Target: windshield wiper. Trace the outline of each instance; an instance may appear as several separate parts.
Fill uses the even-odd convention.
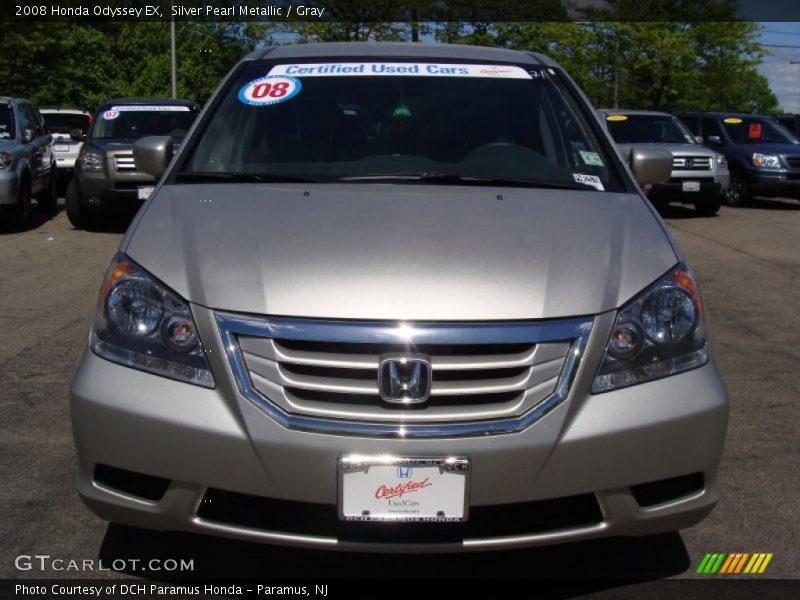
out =
[[[340,177],[339,181],[352,182],[391,181],[418,181],[427,183],[456,184],[490,186],[528,187],[533,188],[568,189],[581,190],[596,190],[596,188],[588,184],[578,182],[523,179],[510,178],[473,176],[455,172],[451,173],[445,172],[422,172],[418,173],[390,173]]]
[[[235,173],[221,172],[182,172],[177,174],[176,179],[177,182],[192,183],[305,183],[313,183],[318,181],[310,178],[268,173],[251,173],[239,172]]]

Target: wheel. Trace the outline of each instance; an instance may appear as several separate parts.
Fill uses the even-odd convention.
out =
[[[65,198],[66,202],[66,211],[68,219],[75,229],[86,229],[90,228],[92,224],[92,220],[87,208],[81,206],[80,203],[76,185],[74,180],[68,184]]]
[[[31,217],[31,201],[30,186],[27,179],[23,179],[20,184],[18,194],[17,204],[13,208],[10,225],[15,230],[24,230],[29,226]]]
[[[731,171],[730,176],[730,183],[728,191],[725,197],[725,203],[730,206],[743,206],[750,202],[752,196],[745,178],[739,171]]]
[[[44,213],[54,213],[57,207],[57,173],[55,167],[51,168],[47,185],[38,196],[37,201],[40,208]]]
[[[698,201],[694,202],[695,210],[702,216],[713,216],[717,214],[722,204],[722,199],[718,196],[704,201]]]

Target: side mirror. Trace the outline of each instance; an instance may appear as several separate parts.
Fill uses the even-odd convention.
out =
[[[22,136],[22,141],[23,143],[27,143],[31,142],[34,138],[34,131],[31,129],[24,129]]]
[[[151,175],[157,179],[164,173],[174,153],[173,142],[171,136],[152,136],[148,137],[144,137],[135,142],[133,149],[133,153],[136,170]]]
[[[633,173],[640,185],[651,185],[665,182],[671,177],[672,169],[673,157],[671,153],[666,151],[644,146],[633,146],[631,150],[631,158],[630,165]]]
[[[722,141],[720,137],[718,136],[709,136],[706,138],[708,142],[709,143],[717,145],[722,145]]]
[[[703,136],[701,136],[697,135],[699,136],[694,136],[695,141],[699,144],[703,144],[704,140]]]
[[[75,129],[70,130],[70,137],[73,141],[77,141],[81,142],[85,141],[86,137],[85,133],[80,129]]]

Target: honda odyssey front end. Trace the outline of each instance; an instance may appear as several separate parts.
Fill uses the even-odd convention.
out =
[[[261,49],[235,67],[206,106],[174,160],[168,140],[146,137],[133,149],[139,169],[163,178],[129,230],[101,285],[95,321],[71,389],[73,427],[79,458],[78,491],[87,506],[106,520],[155,529],[189,531],[278,544],[349,550],[434,552],[509,548],[615,535],[643,535],[693,526],[710,512],[718,498],[717,470],[726,430],[728,399],[710,353],[705,311],[695,276],[634,178],[648,184],[669,178],[671,155],[633,147],[631,169],[622,163],[586,98],[558,65],[539,55],[494,49],[422,44],[321,44]]]

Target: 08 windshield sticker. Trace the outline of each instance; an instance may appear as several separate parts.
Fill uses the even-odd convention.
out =
[[[604,191],[604,187],[602,181],[598,176],[585,174],[579,174],[573,173],[573,175],[575,182],[591,186],[600,191]]]
[[[268,74],[272,76],[308,77],[361,76],[403,76],[466,77],[515,79],[532,79],[532,75],[522,68],[510,65],[467,64],[423,63],[388,62],[352,62],[350,63],[311,63],[274,65]],[[537,76],[544,76],[544,72],[537,71]]]
[[[119,117],[119,113],[120,114],[118,110],[107,110],[102,114],[103,119],[108,120],[113,120]]]
[[[297,95],[303,87],[300,80],[294,77],[279,75],[268,75],[254,80],[241,87],[238,94],[238,99],[244,104],[252,106],[269,106],[287,101]]]

